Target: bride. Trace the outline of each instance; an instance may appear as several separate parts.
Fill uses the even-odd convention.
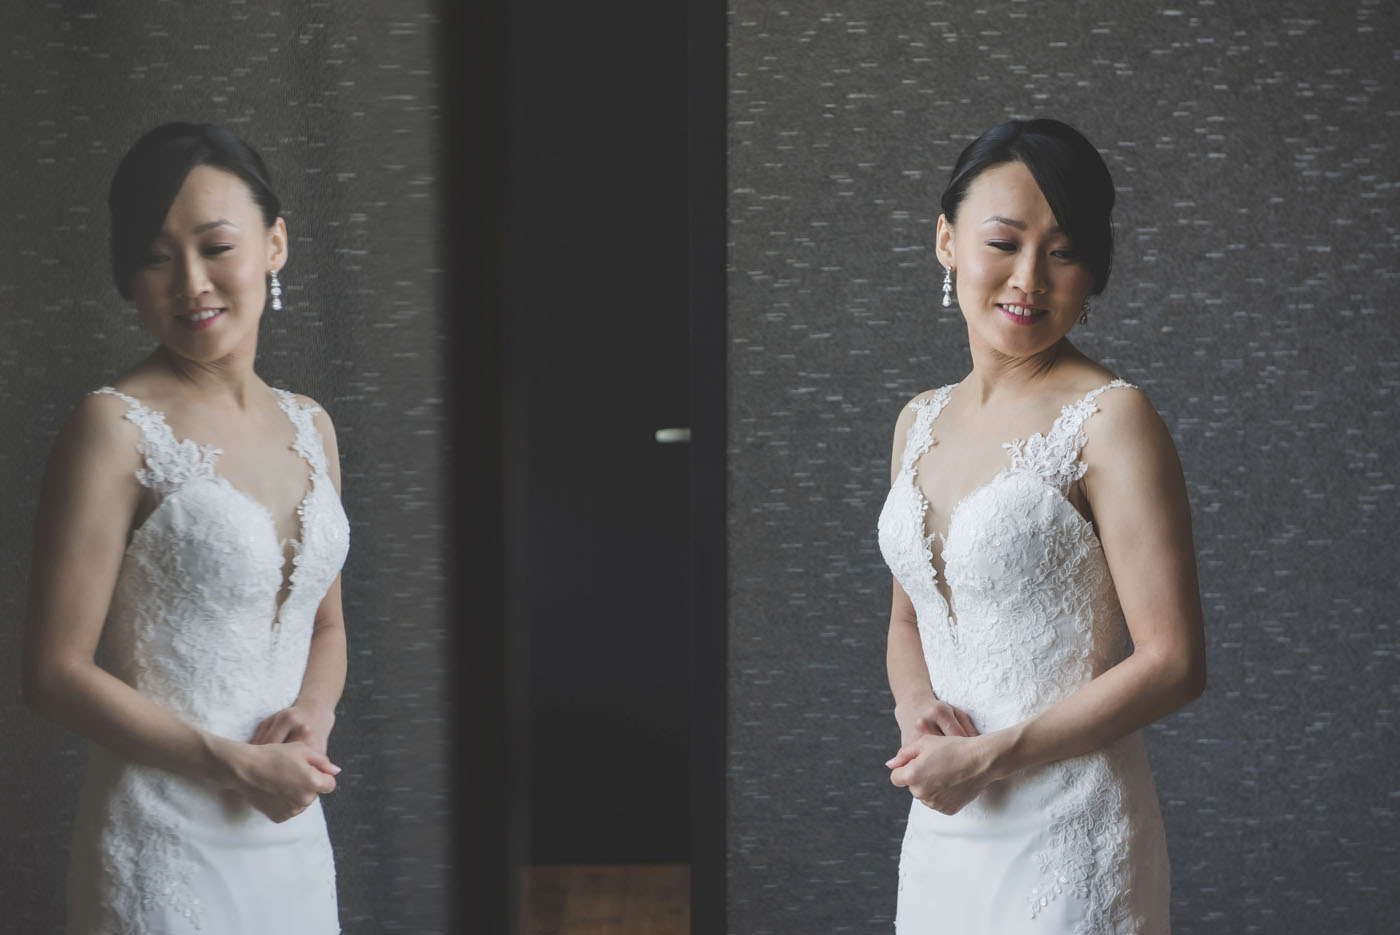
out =
[[[339,932],[333,861],[319,797],[335,789],[338,770],[326,752],[347,667],[339,572],[348,547],[348,525],[339,500],[339,465],[332,423],[312,400],[269,387],[254,370],[259,325],[270,292],[273,310],[281,308],[279,274],[288,257],[288,233],[261,157],[219,126],[171,123],[147,132],[122,159],[110,188],[112,262],[118,291],[132,302],[158,346],[144,361],[81,401],[55,441],[40,492],[26,622],[24,694],[33,710],[93,742],[75,824],[67,885],[71,933],[204,932],[302,935]]]
[[[943,305],[956,301],[965,319],[973,368],[961,381],[916,396],[897,420],[889,495],[879,521],[879,545],[895,576],[886,661],[902,746],[887,764],[892,783],[909,790],[912,799],[901,855],[896,927],[903,933],[1142,935],[1168,932],[1169,872],[1163,826],[1140,729],[1199,696],[1205,685],[1204,637],[1185,484],[1167,428],[1143,394],[1079,351],[1067,337],[1106,283],[1113,255],[1110,217],[1115,195],[1107,167],[1088,139],[1061,121],[1012,120],[988,131],[963,150],[942,198],[935,249],[945,271]]]

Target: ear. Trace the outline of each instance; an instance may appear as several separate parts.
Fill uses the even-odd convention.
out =
[[[945,214],[940,214],[937,223],[935,242],[936,255],[941,265],[950,270],[956,268],[955,255],[953,247],[953,229]]]
[[[288,258],[288,240],[285,221],[279,216],[267,230],[267,262],[268,272],[279,271],[283,268]]]

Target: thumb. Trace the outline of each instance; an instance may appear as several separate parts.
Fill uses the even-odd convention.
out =
[[[901,747],[894,757],[886,762],[886,766],[891,769],[897,769],[911,762],[917,755],[917,748],[910,745]]]
[[[307,755],[307,762],[308,762],[322,772],[332,776],[337,775],[341,770],[341,768],[332,763],[326,754],[313,750]]]

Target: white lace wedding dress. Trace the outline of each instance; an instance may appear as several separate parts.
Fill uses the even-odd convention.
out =
[[[114,674],[190,723],[229,739],[248,740],[263,719],[294,702],[305,671],[316,609],[340,570],[348,548],[348,524],[327,468],[324,444],[311,418],[315,408],[278,389],[278,402],[295,427],[294,449],[306,460],[312,485],[299,507],[300,540],[293,540],[290,582],[284,582],[285,551],[272,516],[258,501],[234,487],[215,470],[220,450],[175,438],[161,413],[109,387],[97,391],[126,401],[126,418],[140,428],[144,465],[137,479],[154,493],[156,508],[132,535],[121,566],[103,637],[103,664]],[[330,935],[339,931],[332,852],[319,799],[297,817],[276,825],[238,795],[160,769],[129,763],[99,746],[92,751],[76,819],[68,888],[69,935]]]
[[[900,468],[879,519],[879,544],[887,562],[914,605],[926,665],[937,697],[964,710],[983,734],[1012,725],[1046,709],[1122,659],[1127,649],[1127,630],[1102,548],[1092,527],[1066,499],[1071,485],[1082,477],[1083,427],[1102,391],[1129,385],[1116,379],[1066,407],[1047,433],[1008,443],[1009,465],[957,503],[942,537],[925,529],[928,506],[918,483],[918,460],[936,443],[935,422],[954,387],[943,387],[910,403],[915,413]],[[1142,737],[1135,732],[1102,750],[1044,765],[991,786],[954,816],[946,816],[913,800],[901,854],[896,929],[902,935],[1110,935],[1157,935],[1168,932],[1168,864],[1162,823]],[[939,587],[931,550],[941,538],[946,593]]]

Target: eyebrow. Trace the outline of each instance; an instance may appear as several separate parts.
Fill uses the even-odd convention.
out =
[[[998,223],[1013,227],[1023,231],[1027,229],[1027,224],[1022,221],[1001,216],[993,215],[984,220],[983,224],[994,223]],[[1059,224],[1049,229],[1048,233],[1064,233],[1063,229]]]
[[[197,235],[220,226],[228,226],[237,229],[237,225],[230,220],[223,218],[215,220],[198,225],[193,229],[193,233]]]

